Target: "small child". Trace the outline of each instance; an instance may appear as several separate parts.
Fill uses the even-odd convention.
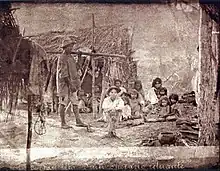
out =
[[[86,95],[84,91],[85,90],[80,89],[82,90],[78,90],[77,94],[79,102],[78,106],[80,114],[81,113],[89,113],[90,111],[90,109],[86,106],[87,102]]]
[[[124,102],[124,107],[122,111],[122,115],[121,116],[120,121],[124,120],[125,121],[131,118],[131,114],[130,99],[128,97],[124,97],[122,98]]]
[[[130,100],[131,112],[132,118],[135,119],[143,118],[142,112],[141,108],[142,109],[141,101],[139,97],[139,92],[138,94],[137,90],[133,89],[131,89],[129,95],[130,93],[131,98]]]
[[[114,84],[116,87],[120,89],[120,93],[119,91],[118,96],[121,96],[122,94],[127,92],[127,90],[123,87],[122,86],[122,81],[118,79],[115,79]]]
[[[136,89],[139,93],[142,99],[145,101],[145,94],[143,89],[142,82],[140,80],[136,80],[134,85],[134,89]]]
[[[177,94],[172,94],[169,96],[170,108],[170,114],[177,115],[175,116],[180,116],[179,103],[178,105],[179,97]]]
[[[169,100],[167,96],[164,96],[160,98],[159,103],[159,118],[165,118],[170,112]]]
[[[157,96],[159,100],[163,97],[165,96],[166,98],[167,94],[167,89],[165,87],[161,87],[159,90],[159,92]]]

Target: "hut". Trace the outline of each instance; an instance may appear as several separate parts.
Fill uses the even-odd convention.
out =
[[[62,45],[62,41],[67,37],[77,36],[78,38],[77,44],[73,48],[73,57],[77,59],[78,68],[82,74],[81,77],[81,87],[85,92],[94,96],[98,93],[99,98],[103,97],[106,89],[114,83],[114,79],[120,79],[126,86],[127,80],[136,78],[137,76],[136,64],[133,60],[131,56],[131,44],[132,36],[130,30],[122,25],[112,25],[108,26],[81,29],[69,32],[62,31],[58,32],[50,32],[37,35],[29,37],[29,39],[38,44],[47,52],[47,58],[50,64],[50,71],[51,75],[48,87],[50,87],[47,92],[49,97],[54,97],[56,93],[56,71],[57,61],[59,56],[62,52],[62,48],[60,46]],[[92,48],[95,53],[93,55],[94,60],[94,67],[92,63],[93,61],[86,57],[91,55],[84,55],[81,53],[85,52],[89,54],[92,52]],[[98,87],[99,92],[95,92],[91,91],[96,88],[94,87]],[[94,68],[95,73],[92,72]],[[93,76],[95,78],[93,81]],[[94,85],[92,84],[94,81]]]
[[[0,5],[0,45],[0,75],[1,73],[0,82],[0,103],[2,110],[7,110],[8,114],[12,114],[12,110],[15,109],[18,101],[19,95],[21,91],[26,92],[32,94],[39,94],[39,87],[37,91],[33,89],[37,84],[38,88],[41,83],[45,82],[43,76],[47,74],[47,64],[45,60],[44,61],[45,54],[42,48],[28,39],[24,38],[24,30],[22,35],[19,30],[19,26],[17,25],[13,16],[13,11],[17,9],[12,8],[10,2],[1,2]],[[32,77],[34,73],[39,76],[36,82],[35,79],[37,77]]]

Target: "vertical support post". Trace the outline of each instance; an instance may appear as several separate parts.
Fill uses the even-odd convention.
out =
[[[105,74],[106,66],[106,59],[104,59],[103,70],[102,86],[102,90],[100,102],[99,107],[99,115],[102,116],[102,111],[103,113],[102,107],[102,103],[103,103],[106,92],[107,87],[106,82],[106,77],[105,76],[106,72]]]
[[[94,14],[92,14],[92,51],[94,51],[95,42],[95,38],[94,33],[95,35],[94,31],[95,27],[95,23]]]
[[[94,120],[95,119],[97,114],[97,107],[96,103],[95,88],[95,60],[92,56],[91,60],[92,66],[92,101],[93,115]]]
[[[91,56],[92,73],[92,104],[93,114],[93,118],[95,119],[97,115],[97,106],[95,94],[95,61],[94,57],[96,56]],[[94,48],[95,44],[95,37],[94,33],[95,25],[94,14],[92,14],[92,50],[93,54],[95,50]]]
[[[32,96],[30,95],[28,95],[28,130],[27,139],[26,154],[26,170],[29,171],[31,170],[31,163],[30,152],[31,148],[32,134],[32,105],[31,100],[32,102]]]
[[[57,63],[56,74],[56,81],[57,95],[59,94],[59,69],[60,59],[60,55],[57,59]],[[57,115],[58,115],[60,110],[60,104],[59,106],[61,99],[59,95],[57,99],[58,101],[58,105],[57,103],[58,107],[56,113],[57,111]]]

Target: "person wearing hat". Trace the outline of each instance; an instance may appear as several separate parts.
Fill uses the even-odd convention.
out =
[[[80,83],[75,60],[74,59],[71,55],[72,48],[73,46],[76,42],[76,36],[73,41],[72,39],[68,37],[68,38],[64,40],[62,44],[63,52],[59,59],[58,68],[58,96],[59,96],[61,101],[60,102],[59,111],[61,119],[61,127],[64,129],[72,128],[66,124],[65,117],[65,111],[67,106],[70,101],[73,106],[73,110],[75,115],[76,121],[76,126],[83,127],[88,127],[88,125],[82,122],[82,121],[79,114],[78,104],[79,102],[77,96],[77,91],[79,88]]]
[[[123,87],[122,86],[122,81],[119,79],[115,79],[114,82],[114,86],[118,88],[120,91],[118,93],[119,98],[120,97],[124,96],[127,92],[127,90]],[[103,116],[100,118],[96,120],[99,122],[107,122],[107,119],[105,114],[103,111]]]
[[[102,105],[103,112],[104,112],[108,119],[107,120],[109,125],[108,132],[107,136],[112,137],[116,136],[116,125],[119,119],[121,113],[124,107],[124,102],[121,97],[118,96],[118,94],[120,91],[120,89],[119,88],[115,86],[111,86],[107,91],[107,93],[108,97],[105,98]]]

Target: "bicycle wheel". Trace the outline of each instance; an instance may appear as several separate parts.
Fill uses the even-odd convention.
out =
[[[40,118],[39,116],[34,125],[34,130],[38,135],[42,135],[46,133],[46,129],[45,122],[41,122]]]

